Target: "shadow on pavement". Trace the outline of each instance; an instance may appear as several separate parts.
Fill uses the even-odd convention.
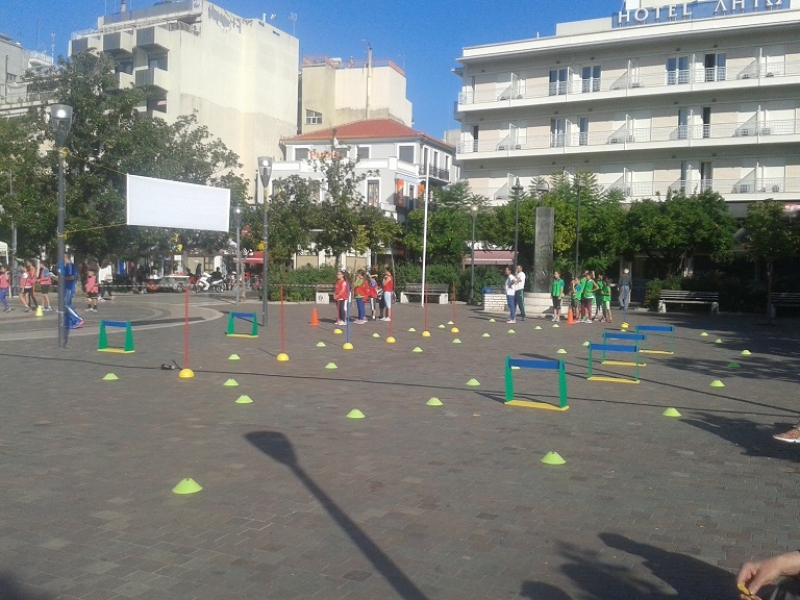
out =
[[[404,600],[426,600],[426,596],[371,539],[304,471],[299,464],[293,448],[288,438],[280,432],[264,431],[245,433],[246,440],[269,457],[287,467],[313,495],[371,563],[374,567]]]
[[[743,449],[747,456],[764,457],[786,460],[797,462],[800,458],[800,446],[775,440],[771,436],[775,433],[787,431],[797,422],[780,421],[775,424],[773,428],[768,429],[745,419],[723,416],[706,412],[695,414],[693,418],[682,418],[682,422],[713,434]]]
[[[570,544],[563,544],[561,551],[569,561],[561,567],[562,572],[572,579],[582,591],[580,598],[591,598],[595,600],[640,600],[644,598],[651,600],[716,600],[721,598],[736,597],[735,577],[729,572],[682,553],[666,551],[647,544],[637,542],[619,534],[603,533],[598,536],[608,547],[642,558],[640,574],[620,559],[612,563],[602,557],[598,552],[582,550]],[[525,582],[522,587],[521,595],[533,599],[571,600],[570,596],[550,585],[537,582]]]
[[[8,573],[0,573],[0,600],[45,600],[50,597],[38,593],[34,593],[19,586],[15,580]]]

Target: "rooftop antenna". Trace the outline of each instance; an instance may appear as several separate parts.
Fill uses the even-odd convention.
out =
[[[121,13],[125,13],[126,11],[126,0],[121,0],[120,7],[120,11]]]
[[[291,12],[289,16],[289,19],[292,23],[292,34],[295,38],[296,36],[296,30],[297,14],[293,12]]]
[[[368,121],[370,117],[370,99],[371,95],[372,73],[372,47],[369,41],[364,39],[362,40],[367,46],[367,71],[366,94],[366,104],[365,117]]]

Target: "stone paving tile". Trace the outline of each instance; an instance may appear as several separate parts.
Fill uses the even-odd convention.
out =
[[[772,431],[797,421],[797,325],[767,330],[750,317],[633,314],[637,322],[678,324],[675,357],[648,357],[640,386],[617,386],[586,383],[585,339],[598,340],[602,325],[534,329],[533,319],[514,336],[465,307],[458,307],[461,346],[453,347],[450,332],[435,329],[427,341],[405,330],[412,324],[420,330],[420,307],[400,306],[396,314],[394,347],[368,336],[389,331],[383,323],[351,329],[355,350],[343,351],[323,308],[320,328],[308,327],[309,306],[286,306],[288,363],[276,363],[277,323],[253,341],[223,337],[224,319],[190,325],[192,380],[181,381],[158,365],[183,358],[181,328],[135,329],[137,352],[131,355],[96,354],[96,331],[71,337],[69,351],[58,351],[50,340],[8,341],[21,330],[0,322],[4,372],[47,371],[55,385],[44,386],[35,401],[6,378],[0,404],[0,506],[0,568],[52,598],[228,598],[394,598],[409,583],[428,599],[568,598],[572,600],[652,597],[702,600],[731,597],[732,573],[746,557],[796,548],[798,449],[771,441]],[[571,409],[564,414],[502,406],[504,354],[553,357],[565,346]],[[152,306],[123,298],[105,311],[114,318],[168,315],[182,306],[147,297]],[[555,386],[544,374],[514,371],[520,396],[555,399]],[[197,478],[205,490],[194,496],[176,497],[169,489],[185,476]],[[543,466],[538,460],[551,449],[568,459],[562,467]],[[450,307],[430,307],[431,323],[448,320]],[[660,417],[667,405],[682,411],[681,420]],[[356,406],[368,417],[357,422],[343,417]],[[251,406],[233,403],[242,392],[255,399]],[[424,406],[432,394],[442,398],[442,408]],[[239,388],[222,387],[228,376],[239,380]],[[464,386],[470,376],[482,381],[479,389]],[[121,377],[116,383],[101,381],[109,371]],[[731,359],[743,365],[736,372],[726,369]],[[421,356],[409,352],[416,344],[426,349]],[[323,369],[332,360],[340,366],[333,372]],[[727,387],[708,387],[718,377]],[[226,361],[234,350],[243,360]]]

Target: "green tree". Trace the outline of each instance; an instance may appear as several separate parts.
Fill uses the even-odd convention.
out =
[[[426,259],[428,263],[460,264],[465,256],[469,251],[468,242],[471,238],[471,217],[468,211],[461,208],[441,206],[431,202],[428,212],[427,248]],[[424,209],[418,209],[409,213],[406,223],[405,234],[403,239],[406,250],[420,255],[423,251],[424,215]]]
[[[773,319],[771,305],[774,269],[774,265],[777,260],[794,257],[800,252],[800,229],[795,218],[788,217],[784,209],[783,203],[775,201],[764,201],[750,204],[744,223],[744,227],[747,235],[746,249],[749,258],[754,261],[764,261],[767,275],[767,313],[768,321],[771,325]]]
[[[645,254],[656,264],[660,278],[679,273],[686,259],[695,254],[707,254],[718,260],[723,259],[734,244],[733,235],[737,228],[736,220],[728,213],[726,202],[718,193],[708,190],[689,197],[683,195],[669,196],[663,201],[646,200],[632,204],[626,217],[625,234],[627,246],[624,253],[630,256],[637,254]]]

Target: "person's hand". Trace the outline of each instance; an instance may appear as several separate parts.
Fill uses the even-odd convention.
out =
[[[757,592],[765,585],[770,584],[782,577],[797,576],[800,572],[800,552],[796,551],[770,557],[763,560],[743,563],[736,578],[737,585],[744,585],[750,592],[749,596],[740,590],[740,600],[758,599]]]

